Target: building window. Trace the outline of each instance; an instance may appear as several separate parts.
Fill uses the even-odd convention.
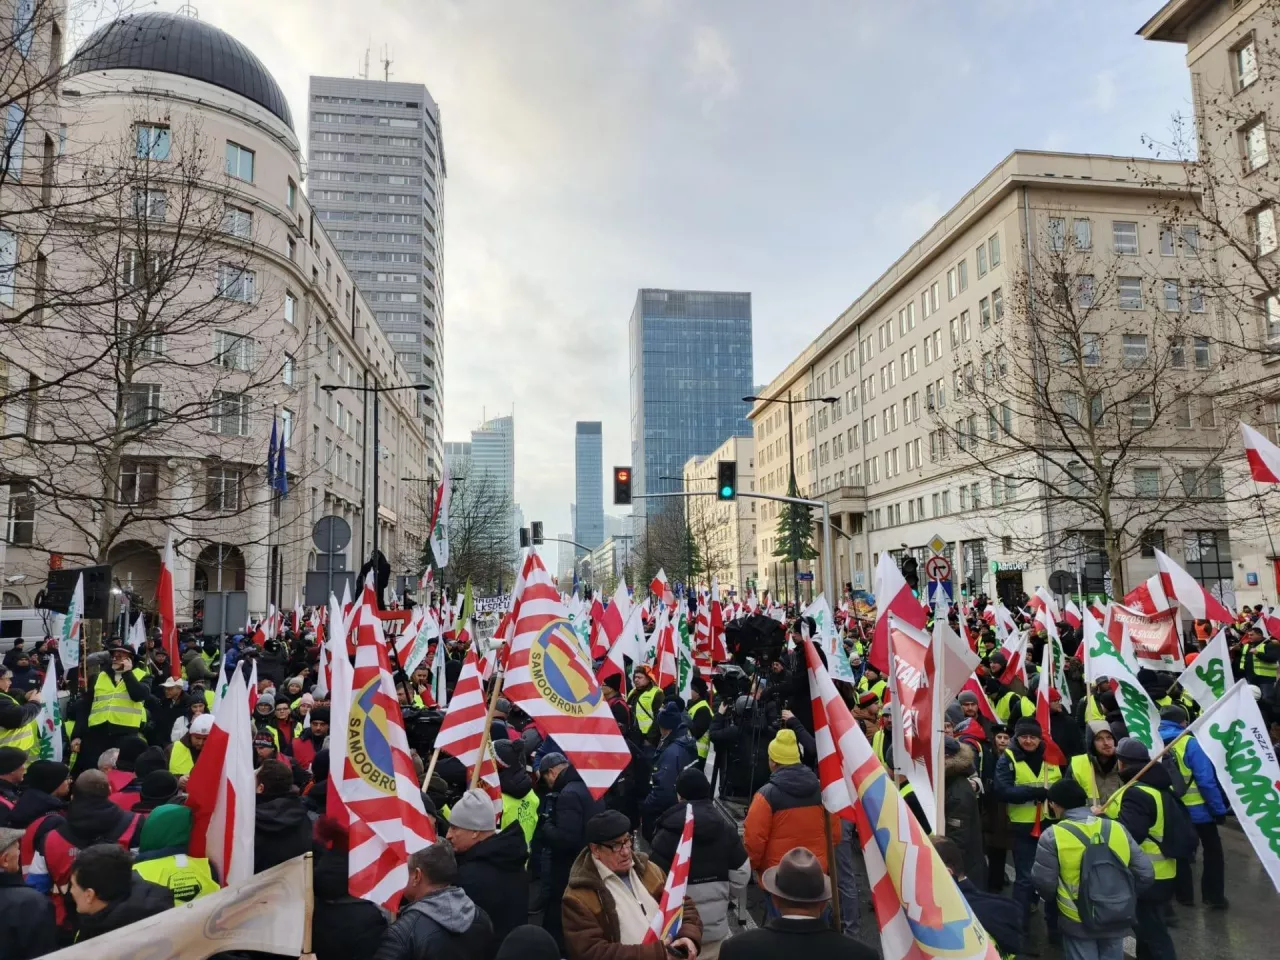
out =
[[[158,492],[159,465],[153,462],[134,460],[126,460],[121,467],[119,492],[121,504],[140,506],[151,504],[156,500]]]
[[[160,161],[168,160],[170,156],[170,129],[168,125],[138,124],[135,127],[135,136],[136,158]]]
[[[989,253],[990,268],[993,270],[1001,264],[1001,246],[999,234],[994,234],[989,240],[987,245]]]
[[[1101,366],[1101,334],[1085,332],[1081,334],[1082,353],[1084,365],[1090,367]]]
[[[1220,500],[1224,498],[1224,491],[1221,468],[1215,467],[1208,467],[1198,470],[1194,467],[1183,467],[1181,481],[1184,493],[1188,498],[1201,499]]]
[[[971,335],[971,328],[969,311],[961,311],[960,320],[960,324],[961,338],[962,342],[969,342]]]
[[[241,470],[219,467],[209,469],[206,478],[206,509],[213,512],[232,512],[241,509],[243,478]]]
[[[1143,364],[1148,356],[1148,336],[1142,335],[1124,334],[1122,338],[1123,348],[1123,363],[1126,368],[1134,368]]]
[[[34,542],[35,500],[29,484],[25,482],[9,483],[8,493],[9,497],[5,539],[8,544],[16,546],[31,546]]]
[[[1175,399],[1173,406],[1174,416],[1174,424],[1176,428],[1187,429],[1191,428],[1191,405],[1189,397],[1183,396]]]
[[[218,296],[247,303],[254,299],[256,277],[254,272],[228,263],[219,264],[217,281],[218,287]]]
[[[946,281],[947,285],[947,296],[948,300],[954,299],[957,295],[957,285],[956,270],[953,266],[947,273]]]
[[[291,386],[295,385],[296,379],[296,362],[294,357],[286,352],[282,366],[282,379],[285,384]]]
[[[1139,538],[1141,556],[1145,558],[1155,558],[1157,549],[1164,553],[1166,548],[1163,530],[1145,530]]]
[[[1237,91],[1242,90],[1257,81],[1259,74],[1256,47],[1254,39],[1251,35],[1246,41],[1232,51],[1232,63],[1235,82]]]
[[[991,296],[993,313],[995,322],[1001,321],[1004,315],[1003,297],[1002,288],[996,288],[993,292]]]
[[[968,286],[967,269],[967,260],[961,260],[956,266],[957,272],[958,290],[961,294],[966,291]]]
[[[1142,293],[1141,278],[1135,277],[1120,277],[1117,282],[1118,296],[1118,307],[1125,310],[1142,310]]]
[[[1164,310],[1168,312],[1179,312],[1181,309],[1180,292],[1180,283],[1176,280],[1165,280],[1162,285],[1163,289]]]
[[[253,216],[250,211],[230,206],[223,214],[222,231],[240,238],[249,239],[252,235]]]
[[[1130,427],[1139,429],[1149,427],[1153,421],[1153,406],[1151,394],[1138,394],[1130,398]]]
[[[10,307],[14,307],[16,290],[16,272],[18,249],[17,236],[8,230],[0,230],[0,304]]]
[[[1202,313],[1206,311],[1204,290],[1202,284],[1195,282],[1191,282],[1189,289],[1189,310],[1193,313]]]
[[[251,370],[254,362],[254,339],[227,331],[215,331],[215,363],[227,369],[245,371]]]
[[[979,278],[984,277],[988,271],[986,246],[985,244],[979,245],[976,250],[977,270],[977,274]]]
[[[287,207],[292,211],[296,210],[297,189],[297,185],[292,178],[288,178],[287,183]]]
[[[1047,244],[1050,251],[1059,252],[1065,250],[1066,236],[1066,222],[1065,218],[1049,217],[1047,223]]]
[[[138,219],[155,220],[165,220],[167,197],[164,190],[143,189],[139,188],[133,191],[133,216]]]
[[[1254,210],[1250,216],[1251,230],[1257,255],[1261,256],[1269,254],[1277,249],[1277,236],[1274,211],[1272,207],[1267,206]]]
[[[1176,238],[1173,226],[1169,224],[1161,224],[1160,229],[1160,254],[1164,257],[1172,257],[1176,256]]]
[[[226,173],[232,177],[248,182],[252,182],[254,178],[254,160],[255,156],[254,151],[228,140],[226,146]]]
[[[1273,294],[1265,298],[1263,305],[1264,330],[1266,338],[1269,342],[1280,340],[1280,296]],[[0,299],[2,301],[4,292],[3,275],[0,273]],[[12,290],[10,286],[9,301],[12,302]]]
[[[979,304],[980,324],[980,329],[985,330],[991,326],[991,311],[989,298],[980,298]]]
[[[1267,164],[1269,157],[1267,132],[1265,122],[1265,117],[1261,117],[1242,128],[1240,132],[1240,138],[1243,162],[1246,172],[1256,170]]]
[[[1204,587],[1220,598],[1228,591],[1234,590],[1234,578],[1228,530],[1213,530],[1209,531],[1189,531],[1184,534],[1184,569]]]
[[[1194,358],[1195,368],[1200,371],[1205,371],[1209,370],[1211,361],[1210,352],[1210,342],[1208,338],[1204,337],[1193,337]]]
[[[1096,284],[1094,275],[1079,275],[1076,282],[1077,304],[1080,308],[1091,308],[1094,304]]]
[[[296,324],[296,309],[297,303],[296,298],[291,292],[286,292],[284,300],[284,319],[291,324]]]
[[[960,343],[958,331],[958,326],[959,322],[958,318],[952,318],[949,322],[949,337],[951,349],[953,350],[957,349]]]
[[[161,384],[132,383],[122,386],[120,394],[120,401],[124,418],[124,424],[127,429],[139,429],[158,422],[161,411]]]
[[[294,419],[292,411],[282,408],[280,413],[281,427],[281,442],[284,447],[291,447]]]
[[[1214,403],[1212,397],[1200,397],[1198,400],[1200,410],[1198,424],[1202,428],[1210,429],[1216,427],[1216,417]]]
[[[1155,499],[1161,496],[1160,471],[1158,467],[1152,468],[1140,467],[1134,469],[1134,491],[1136,497],[1144,499]]]
[[[1185,343],[1182,337],[1171,337],[1169,343],[1169,348],[1170,366],[1175,369],[1186,369],[1186,362]]]
[[[4,178],[17,181],[21,178],[24,155],[25,125],[26,113],[18,103],[10,103],[5,114],[4,135],[4,143],[6,144],[4,168],[0,172]]]
[[[1084,219],[1075,219],[1072,224],[1074,245],[1077,251],[1087,251],[1092,249],[1092,240],[1091,221]]]
[[[211,431],[216,434],[227,436],[247,436],[249,432],[249,399],[246,395],[223,391],[215,391],[213,397],[211,423]]]
[[[1138,226],[1136,222],[1114,221],[1113,226],[1113,248],[1115,253],[1125,255],[1136,255],[1138,251]]]
[[[153,322],[144,327],[129,321],[121,321],[121,339],[120,348],[122,353],[127,354],[131,353],[137,358],[156,358],[164,355],[164,337],[157,330]]]

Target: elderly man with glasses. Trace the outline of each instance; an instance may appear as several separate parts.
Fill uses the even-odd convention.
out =
[[[676,936],[668,943],[642,943],[654,916],[658,912],[665,878],[664,871],[634,849],[628,817],[612,809],[593,817],[587,824],[587,846],[574,863],[562,903],[563,927],[568,960],[585,960],[600,955],[604,944],[616,945],[606,951],[611,960],[667,960],[670,954],[696,960],[702,937],[701,921],[692,900],[685,896],[683,918]]]

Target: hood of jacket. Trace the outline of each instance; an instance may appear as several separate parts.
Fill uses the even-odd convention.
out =
[[[501,792],[516,799],[523,799],[533,788],[533,782],[526,768],[522,765],[501,768],[498,772]]]
[[[454,934],[461,934],[469,928],[476,918],[477,909],[475,904],[460,887],[453,886],[428,895],[416,901],[408,907],[405,913],[416,912],[422,913],[434,921],[447,931]]]
[[[459,863],[470,863],[485,864],[498,870],[523,873],[528,856],[528,849],[521,824],[517,821],[511,823],[507,827],[473,846],[468,850],[457,857]]]
[[[975,774],[974,750],[964,742],[960,740],[960,748],[958,752],[944,758],[944,773],[946,782],[955,779],[967,778]]]
[[[309,822],[307,810],[298,797],[284,796],[256,803],[255,818],[255,827],[257,831],[267,834],[287,833],[295,830],[304,822]]]
[[[580,783],[585,784],[577,770],[571,764],[558,774],[552,788],[551,792],[555,793],[559,793],[563,792],[565,788],[574,783]]]
[[[313,861],[313,886],[316,897],[326,901],[334,901],[349,898],[349,861],[347,851],[340,849],[326,850],[318,847],[314,852]]]
[[[1159,727],[1159,733],[1162,739],[1165,743],[1169,743],[1183,731],[1185,727],[1166,720],[1161,720]]]
[[[771,776],[769,782],[777,789],[784,793],[797,798],[805,798],[821,794],[820,783],[816,773],[802,764],[795,764],[778,768]]]
[[[63,813],[67,806],[66,801],[40,790],[26,788],[20,793],[8,819],[8,825],[17,828],[24,828],[40,817],[52,813]]]
[[[172,804],[165,804],[155,808],[147,817],[142,828],[138,849],[142,853],[167,848],[179,847],[185,850],[189,842],[193,823],[193,815],[189,807]]]
[[[114,838],[120,835],[125,824],[127,824],[133,815],[126,812],[106,798],[79,796],[71,801],[66,808],[65,816],[68,824],[80,842],[78,846],[82,847],[98,842],[102,838]]]

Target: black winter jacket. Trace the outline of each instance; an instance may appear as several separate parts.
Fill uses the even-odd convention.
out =
[[[586,823],[595,815],[604,811],[604,803],[593,798],[576,770],[571,765],[560,772],[552,789],[542,801],[541,810],[545,812],[538,828],[538,835],[550,854],[550,875],[551,889],[555,892],[562,891],[566,886],[572,865],[577,856],[586,846]]]
[[[459,887],[453,886],[429,895],[409,905],[383,935],[373,960],[492,960],[498,947],[490,919]]]
[[[694,829],[688,883],[693,884],[716,881],[728,881],[730,871],[740,867],[748,857],[737,831],[716,808],[712,799],[693,801]],[[666,872],[670,870],[683,830],[685,818],[685,804],[680,804],[671,808],[660,818],[651,844],[650,859]]]
[[[314,849],[313,872],[313,889],[316,902],[312,920],[312,950],[318,960],[346,960],[373,956],[389,923],[377,904],[350,896],[348,889],[349,862],[345,850],[328,850],[318,846]]]
[[[491,920],[495,936],[500,943],[514,927],[528,923],[529,877],[526,867],[528,849],[521,824],[517,820],[491,837],[478,843],[463,853],[457,854],[458,876],[457,884],[467,895]]]
[[[6,960],[28,960],[56,950],[56,929],[52,903],[48,897],[25,884],[20,873],[0,872],[0,940]]]
[[[254,872],[258,873],[312,850],[312,823],[306,807],[300,798],[291,795],[257,802],[255,813],[255,833]]]
[[[960,753],[945,758],[944,765],[945,784],[944,801],[944,812],[946,820],[946,835],[957,843],[963,856],[966,874],[978,884],[986,886],[986,863],[982,832],[982,823],[978,796],[969,780],[969,776],[976,776],[973,750],[968,745],[961,743]]]
[[[173,891],[168,887],[146,881],[135,875],[132,879],[131,890],[127,897],[110,903],[100,912],[89,915],[78,915],[77,943],[101,935],[174,908]]]

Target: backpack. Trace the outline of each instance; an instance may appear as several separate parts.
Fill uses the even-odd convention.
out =
[[[1161,756],[1159,763],[1169,777],[1170,783],[1170,791],[1175,797],[1180,798],[1184,796],[1188,790],[1190,785],[1187,779],[1183,774],[1174,751],[1170,749]]]
[[[1199,844],[1199,837],[1188,811],[1180,799],[1173,797],[1164,801],[1164,835],[1158,846],[1162,854],[1167,858],[1181,860],[1193,860]]]
[[[1055,829],[1064,829],[1084,845],[1080,869],[1080,879],[1076,902],[1081,924],[1086,932],[1094,935],[1115,934],[1133,925],[1136,921],[1137,894],[1133,876],[1128,867],[1110,847],[1108,841],[1113,824],[1104,819],[1099,836],[1090,838],[1067,820],[1055,824]]]

